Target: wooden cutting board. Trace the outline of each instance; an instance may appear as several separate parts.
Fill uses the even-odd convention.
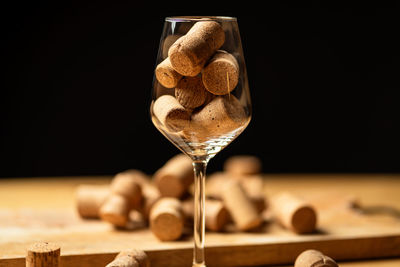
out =
[[[81,181],[67,182],[32,181],[25,183],[0,183],[0,204],[0,266],[15,267],[25,266],[25,250],[29,243],[40,241],[48,241],[57,243],[61,246],[62,266],[104,266],[113,259],[118,252],[130,248],[140,248],[148,253],[153,266],[191,266],[192,256],[192,242],[190,228],[182,240],[173,242],[160,242],[145,228],[128,231],[117,231],[104,222],[82,220],[76,215],[73,203],[73,188]],[[297,235],[287,231],[273,221],[266,221],[262,228],[250,233],[233,233],[228,231],[224,233],[206,233],[206,252],[207,266],[255,266],[269,264],[291,264],[301,251],[312,248],[320,250],[338,260],[345,260],[400,256],[400,220],[395,209],[374,206],[376,210],[364,208],[366,214],[352,208],[349,202],[354,195],[331,189],[302,191],[304,197],[308,198],[318,210],[319,227],[316,233],[309,235]],[[41,206],[36,206],[35,194],[40,200]],[[25,205],[15,204],[19,198]],[[292,188],[283,182],[283,188]],[[29,198],[21,200],[18,196]],[[9,205],[4,204],[9,200]]]

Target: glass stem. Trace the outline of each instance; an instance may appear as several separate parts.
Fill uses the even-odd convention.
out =
[[[207,160],[202,160],[193,162],[194,174],[194,186],[195,184],[194,197],[194,246],[193,263],[193,267],[205,267],[204,248],[205,226],[205,179],[207,164]]]

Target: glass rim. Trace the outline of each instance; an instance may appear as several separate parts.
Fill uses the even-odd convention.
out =
[[[172,22],[188,22],[207,21],[217,21],[215,20],[224,21],[237,21],[237,19],[236,17],[224,16],[170,16],[165,18],[165,21]]]

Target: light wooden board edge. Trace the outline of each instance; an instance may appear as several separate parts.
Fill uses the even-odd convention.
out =
[[[291,242],[267,244],[206,247],[206,258],[207,266],[211,267],[250,266],[256,266],[268,264],[292,264],[297,256],[303,251],[307,249],[317,249],[339,261],[348,260],[373,259],[379,258],[396,257],[400,256],[400,235],[385,235],[387,236],[325,240],[300,242]],[[150,250],[146,251],[150,259],[152,266],[161,267],[186,267],[191,265],[192,259],[192,248],[180,248],[182,249]],[[62,260],[61,258],[62,267],[93,267],[104,266],[111,261],[116,255],[116,253],[108,253],[77,255],[63,255],[61,250]],[[25,267],[25,257],[18,258],[0,259],[0,267]],[[343,247],[349,248],[344,250]]]

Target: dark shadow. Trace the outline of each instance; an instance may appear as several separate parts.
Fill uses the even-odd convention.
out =
[[[146,229],[148,226],[146,222],[142,221],[131,221],[124,227],[122,227],[114,226],[115,229],[119,231],[123,231],[127,232],[140,230],[142,229]]]
[[[366,206],[359,204],[355,204],[352,208],[358,212],[365,215],[387,215],[400,219],[400,210],[394,207],[383,205]]]
[[[323,229],[319,228],[318,228],[316,229],[311,233],[307,233],[306,235],[325,235],[330,234]]]

